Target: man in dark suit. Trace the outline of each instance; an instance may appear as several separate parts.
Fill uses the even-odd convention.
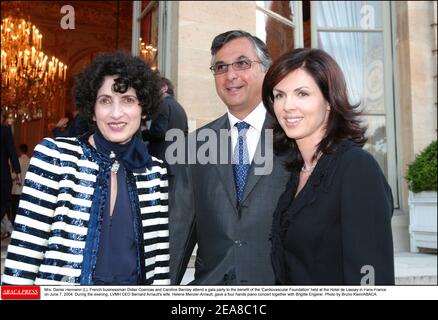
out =
[[[270,233],[273,212],[290,175],[283,165],[285,159],[272,154],[272,140],[269,135],[270,119],[261,101],[261,89],[264,76],[271,63],[271,59],[264,43],[259,39],[246,32],[238,30],[223,33],[216,36],[212,43],[211,50],[212,58],[211,69],[214,76],[217,93],[229,110],[226,114],[197,131],[198,138],[202,134],[213,135],[218,142],[217,150],[211,150],[207,157],[217,155],[216,160],[206,164],[199,159],[206,147],[202,142],[196,143],[196,152],[189,152],[189,156],[197,153],[196,163],[187,166],[187,180],[177,176],[175,190],[179,192],[185,188],[177,185],[187,183],[192,187],[192,196],[185,191],[180,201],[170,199],[170,234],[171,274],[176,273],[176,284],[181,280],[194,247],[198,245],[195,267],[195,279],[191,284],[204,285],[273,285],[275,281],[270,259]],[[184,216],[181,209],[186,204],[192,211],[192,216]],[[189,235],[185,238],[184,228],[190,229]],[[228,135],[223,139],[224,132]]]
[[[11,162],[13,170],[16,174],[16,184],[22,184],[20,176],[21,171],[20,166],[16,152],[15,145],[13,139],[11,128],[5,125],[1,124],[1,154],[1,200],[0,198],[1,206],[1,221],[4,217],[7,212],[11,207],[11,194],[12,184],[11,171],[9,165],[9,161]],[[6,236],[2,233],[2,239]]]
[[[170,142],[165,140],[166,132],[171,129],[178,129],[183,131],[186,136],[188,132],[188,122],[186,113],[182,106],[178,103],[174,97],[174,87],[169,79],[162,77],[160,84],[160,93],[162,100],[157,115],[152,121],[149,129],[142,131],[143,140],[148,141],[148,147],[149,153],[159,159],[165,161],[165,151]]]
[[[56,126],[52,131],[54,137],[74,137],[79,136],[87,132],[92,129],[89,124],[87,119],[79,114],[78,110],[74,110],[73,115],[69,112],[67,113],[67,117],[61,118],[56,125]]]

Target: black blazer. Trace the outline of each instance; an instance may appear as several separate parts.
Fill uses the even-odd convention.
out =
[[[151,126],[149,130],[142,131],[142,140],[149,141],[148,148],[150,154],[166,162],[165,159],[165,154],[167,147],[172,143],[165,140],[166,132],[171,129],[179,129],[183,131],[186,136],[188,132],[188,121],[186,113],[182,106],[177,102],[173,96],[170,95],[163,98],[160,105],[157,118],[151,122]]]
[[[20,166],[16,152],[15,146],[12,134],[11,128],[3,125],[1,125],[1,151],[0,155],[1,159],[1,205],[2,214],[9,208],[11,199],[11,194],[12,182],[10,169],[8,161],[11,160],[12,168],[15,173],[20,173],[21,171]]]
[[[73,119],[73,120],[68,123],[66,128],[62,131],[57,127],[55,127],[52,131],[54,137],[76,137],[86,133],[89,131],[93,131],[94,129],[93,127],[89,125],[88,120],[87,118],[81,115],[77,114]]]
[[[271,258],[278,283],[294,285],[359,285],[363,283],[381,285],[394,285],[394,268],[391,220],[393,209],[393,200],[390,188],[378,164],[370,154],[350,141],[342,141],[333,153],[323,155],[301,192],[294,198],[298,184],[299,172],[294,172],[292,180],[288,184],[286,190],[280,198],[273,220],[272,235],[272,249]]]

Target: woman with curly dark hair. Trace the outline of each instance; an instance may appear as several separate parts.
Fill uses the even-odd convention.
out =
[[[295,155],[289,164],[293,176],[279,200],[273,221],[272,234],[272,261],[278,283],[298,285],[331,285],[394,284],[394,268],[391,223],[393,202],[391,190],[378,164],[369,153],[362,149],[366,139],[356,106],[350,104],[343,74],[336,61],[325,52],[318,49],[301,48],[287,52],[276,61],[266,74],[262,89],[263,101],[269,113],[277,120],[274,126],[274,147],[279,151],[294,149]]]
[[[77,107],[80,113],[96,124],[95,132],[76,137],[45,138],[35,149],[25,180],[14,230],[12,234],[2,280],[4,284],[23,284],[50,285],[57,284],[114,285],[169,284],[168,184],[166,168],[161,160],[151,157],[139,134],[141,118],[156,111],[159,100],[158,76],[140,59],[124,53],[100,54],[78,77],[75,94]]]

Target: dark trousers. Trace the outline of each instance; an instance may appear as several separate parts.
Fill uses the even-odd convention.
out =
[[[11,197],[12,181],[8,180],[3,180],[2,178],[1,183],[1,195],[0,200],[1,214],[1,218],[0,222],[2,221],[5,215],[5,214],[9,212],[11,207]]]
[[[20,199],[20,195],[12,194],[11,198],[12,202],[11,209],[9,212],[8,219],[9,217],[10,222],[14,225],[15,218],[17,214],[18,210],[19,201]]]

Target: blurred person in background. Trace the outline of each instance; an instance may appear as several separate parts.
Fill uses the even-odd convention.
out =
[[[17,155],[11,128],[3,122],[3,109],[1,115],[1,139],[0,143],[1,175],[1,196],[0,201],[2,226],[1,235],[2,240],[10,236],[10,230],[4,227],[3,219],[11,209],[12,203],[11,190],[12,192],[12,179],[11,172],[16,173],[15,182],[20,185],[22,182],[20,175],[21,172],[20,165]],[[12,169],[10,166],[11,163]]]
[[[166,132],[171,129],[178,129],[184,132],[185,137],[188,132],[188,122],[186,113],[184,109],[174,97],[174,86],[168,78],[161,77],[159,84],[160,90],[161,102],[157,113],[151,121],[150,126],[148,129],[142,131],[142,136],[144,141],[148,142],[148,147],[150,154],[166,162],[165,157],[166,148],[172,143],[169,141],[165,141]]]
[[[12,224],[14,224],[15,217],[18,210],[18,206],[23,187],[22,181],[24,181],[27,170],[28,170],[30,159],[28,156],[28,144],[21,144],[19,147],[19,156],[18,158],[20,166],[21,171],[20,176],[20,183],[17,183],[16,176],[17,174],[13,173],[12,175],[13,181],[12,192],[12,208],[11,213],[9,219]]]

